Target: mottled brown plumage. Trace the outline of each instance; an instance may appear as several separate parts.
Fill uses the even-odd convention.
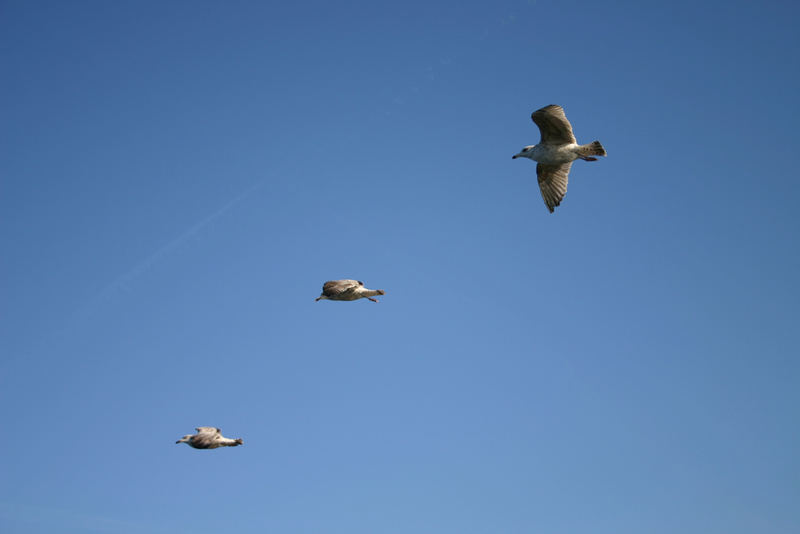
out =
[[[599,140],[585,145],[578,145],[570,124],[561,106],[549,105],[532,113],[531,118],[540,129],[541,139],[539,144],[527,146],[512,158],[524,157],[537,162],[537,177],[543,199],[548,209],[552,213],[555,207],[559,206],[567,192],[568,178],[572,162],[577,159],[588,161],[597,161],[593,156],[606,156],[606,152]]]
[[[531,118],[535,124],[539,127],[541,135],[540,144],[551,144],[556,145],[563,144],[578,143],[573,133],[571,125],[567,119],[564,111],[562,107],[555,105],[549,105],[532,113]]]
[[[197,435],[185,435],[175,443],[186,443],[190,446],[197,449],[213,449],[228,446],[232,447],[242,445],[243,439],[233,439],[222,437],[220,428],[210,427],[196,427]]]
[[[363,282],[357,280],[344,279],[325,282],[322,293],[315,301],[324,300],[353,301],[362,298],[366,298],[374,302],[378,302],[378,300],[371,297],[385,294],[384,290],[372,290],[365,288]]]

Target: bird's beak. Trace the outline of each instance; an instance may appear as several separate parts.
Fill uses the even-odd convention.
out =
[[[518,156],[519,155],[516,155],[512,156],[512,159],[516,159]]]
[[[179,440],[174,443],[178,444],[181,443],[181,440]]]

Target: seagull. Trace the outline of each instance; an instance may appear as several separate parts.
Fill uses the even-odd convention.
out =
[[[229,446],[232,447],[242,445],[243,439],[233,439],[222,437],[220,428],[208,427],[196,427],[197,435],[185,435],[175,443],[186,443],[190,446],[197,449],[212,449]]]
[[[355,280],[343,279],[344,280],[327,281],[323,286],[322,294],[315,300],[317,301],[326,299],[331,300],[348,301],[352,301],[364,298],[374,302],[380,302],[372,297],[385,294],[384,290],[372,290],[365,288],[363,282]]]
[[[549,105],[531,113],[531,118],[540,129],[541,139],[539,144],[527,146],[511,158],[525,157],[537,162],[537,177],[543,199],[550,213],[560,204],[567,191],[568,176],[572,162],[577,159],[588,161],[596,161],[595,156],[607,156],[606,151],[598,140],[585,145],[578,145],[571,126],[562,107],[557,105]]]

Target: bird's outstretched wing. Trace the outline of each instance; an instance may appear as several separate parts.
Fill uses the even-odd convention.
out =
[[[545,144],[556,145],[574,143],[578,142],[574,136],[571,125],[567,119],[564,111],[562,107],[557,105],[549,105],[533,112],[531,117],[534,123],[539,127],[541,134],[541,139],[540,144]]]
[[[322,294],[328,297],[339,295],[353,289],[353,288],[363,286],[362,282],[354,280],[346,280],[341,280],[329,281],[324,284]]]
[[[559,206],[567,191],[568,181],[568,176],[572,162],[560,165],[547,165],[540,163],[537,164],[537,173],[538,181],[543,199],[551,214],[555,207]]]
[[[191,446],[198,449],[212,449],[219,446],[218,442],[221,438],[220,429],[213,427],[197,427],[196,429],[197,435],[191,436],[190,443]]]

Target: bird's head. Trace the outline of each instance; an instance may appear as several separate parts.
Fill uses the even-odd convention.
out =
[[[513,156],[512,155],[512,159],[515,159],[519,157],[526,157],[530,158],[533,148],[537,145],[531,145],[523,148],[520,152]]]
[[[183,443],[189,443],[190,439],[191,439],[192,435],[184,435],[180,440],[176,441],[176,444]]]

